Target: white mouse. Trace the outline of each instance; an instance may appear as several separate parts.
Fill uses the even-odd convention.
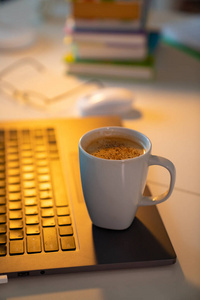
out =
[[[80,112],[82,116],[95,115],[115,114],[120,115],[127,112],[131,109],[133,100],[133,95],[132,91],[129,90],[124,88],[114,88],[104,87],[106,88],[99,89],[88,94],[78,99],[77,103],[79,112]]]

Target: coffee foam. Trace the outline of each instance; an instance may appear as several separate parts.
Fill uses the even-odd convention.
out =
[[[133,158],[140,156],[140,155],[144,154],[145,151],[143,147],[135,141],[121,137],[104,137],[95,140],[89,144],[86,150],[89,153],[94,156],[105,159],[116,160],[121,160]]]

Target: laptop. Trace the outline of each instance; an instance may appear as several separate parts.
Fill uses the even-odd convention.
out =
[[[78,148],[79,139],[85,132],[98,127],[117,125],[122,126],[119,117],[97,117],[51,120],[22,121],[16,122],[5,122],[0,124],[0,275],[6,275],[10,277],[50,274],[69,272],[161,266],[176,263],[176,254],[159,214],[156,206],[140,207],[132,224],[128,229],[121,231],[108,230],[96,227],[92,224],[87,211],[82,193],[79,169]],[[144,193],[149,194],[148,187]]]

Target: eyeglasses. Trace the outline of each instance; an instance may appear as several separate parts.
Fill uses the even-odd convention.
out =
[[[9,75],[14,71],[18,71],[22,67],[26,65],[30,66],[41,76],[48,76],[48,70],[39,62],[33,58],[23,58],[11,64],[2,70],[0,72],[0,91],[6,95],[20,103],[28,105],[38,109],[46,109],[50,105],[56,103],[69,97],[76,93],[79,93],[87,89],[89,84],[95,84],[97,89],[103,86],[102,82],[96,79],[90,79],[84,82],[77,84],[73,87],[63,92],[59,93],[53,97],[49,97],[40,92],[36,90],[28,89],[20,89],[14,86],[15,85],[4,78]],[[59,81],[59,77],[57,80]],[[67,84],[67,79],[66,82]]]

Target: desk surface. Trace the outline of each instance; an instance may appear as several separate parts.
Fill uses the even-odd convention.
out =
[[[8,283],[0,285],[0,299],[35,299],[93,299],[97,300],[110,299],[178,299],[199,299],[200,295],[200,196],[199,187],[200,173],[199,169],[200,163],[199,151],[200,147],[199,131],[200,125],[200,62],[189,56],[165,45],[160,45],[156,58],[157,77],[155,81],[150,83],[121,83],[122,86],[132,89],[135,94],[135,99],[132,112],[124,117],[123,121],[125,126],[138,130],[146,134],[153,142],[153,154],[166,157],[173,161],[177,170],[177,177],[175,189],[170,199],[164,203],[158,206],[161,215],[178,257],[177,263],[171,266],[156,268],[85,273],[26,278],[10,279]],[[37,40],[32,47],[16,52],[0,52],[1,68],[22,57],[29,56],[37,59],[60,76],[64,76],[67,67],[61,62],[66,49],[63,43],[63,24],[47,21],[35,26]],[[61,117],[78,116],[74,99],[64,110],[52,112],[40,112],[10,101],[1,95],[0,108],[0,120],[23,119],[28,117],[33,118]],[[18,23],[31,22],[27,15],[34,16],[31,5],[33,1],[21,1],[11,2],[3,6],[0,13],[3,18],[10,13],[10,21]],[[152,166],[149,172],[148,183],[153,194],[161,193],[165,188],[168,178],[165,172]],[[104,85],[113,86],[119,86],[119,82],[111,81],[106,81]],[[27,13],[24,19],[20,19],[20,11]],[[150,21],[153,25],[154,13]],[[178,16],[168,15],[173,19]],[[38,1],[34,1],[35,6]],[[179,14],[178,18],[183,18]]]

